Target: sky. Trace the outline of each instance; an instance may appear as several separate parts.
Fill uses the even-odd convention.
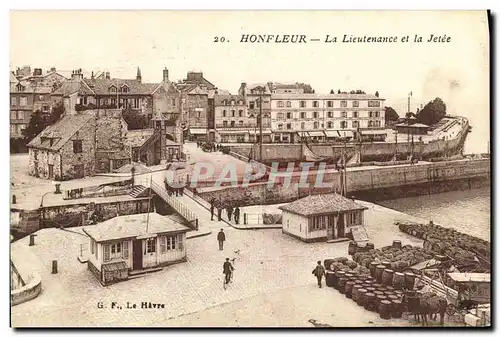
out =
[[[235,93],[242,82],[307,82],[319,93],[329,93],[330,89],[347,91],[361,89],[368,93],[379,91],[381,97],[401,115],[407,110],[407,95],[412,92],[412,111],[436,97],[442,98],[447,105],[449,113],[468,117],[473,125],[480,130],[477,141],[486,144],[489,139],[489,34],[486,12],[480,11],[447,12],[317,11],[102,11],[47,11],[42,12],[16,11],[10,13],[10,69],[26,65],[48,69],[53,66],[69,72],[80,67],[86,71],[110,70],[112,77],[135,78],[137,66],[141,68],[143,81],[161,82],[163,68],[168,67],[171,80],[183,79],[188,71],[202,71],[207,79],[220,88]],[[297,44],[259,43],[240,43],[241,34],[301,34],[321,41]],[[397,43],[341,43],[344,34],[355,36],[379,36],[398,37]],[[427,43],[430,34],[451,37],[449,43]],[[338,37],[337,43],[323,43],[327,35]],[[413,43],[415,34],[420,35],[425,42]],[[225,37],[226,43],[214,42],[215,37]],[[409,36],[410,43],[399,42],[403,36]]]

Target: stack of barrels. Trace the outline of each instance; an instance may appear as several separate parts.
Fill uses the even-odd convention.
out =
[[[372,249],[367,252],[358,252],[353,255],[353,260],[363,266],[369,268],[372,263],[380,264],[386,261],[390,263],[390,269],[396,272],[400,272],[404,270],[408,267],[435,257],[435,253],[424,249],[420,247],[416,247],[409,245],[402,246],[401,241],[395,239],[391,246],[386,246],[379,249]]]
[[[441,255],[446,255],[453,259],[473,259],[474,255],[478,254],[489,261],[491,253],[491,247],[490,242],[462,233],[451,228],[446,228],[432,223],[432,220],[429,224],[407,223],[396,223],[401,231],[424,240],[423,246],[427,250],[431,250],[435,253]]]
[[[412,286],[410,274],[404,275],[403,282],[403,286],[396,288],[393,284],[395,273],[386,267],[391,264],[390,262],[385,265],[377,266],[376,272],[371,275],[361,274],[355,270],[342,270],[330,271],[330,280],[330,284],[342,294],[351,299],[359,305],[369,311],[378,312],[381,318],[385,319],[396,318],[401,318],[403,311],[403,303],[402,305],[403,290],[410,286],[413,287],[414,283],[414,277]]]

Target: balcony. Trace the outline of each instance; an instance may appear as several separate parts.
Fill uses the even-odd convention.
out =
[[[260,126],[255,123],[247,123],[241,124],[235,123],[234,125],[228,124],[227,125],[223,124],[216,124],[216,129],[249,129],[260,128],[258,127]],[[263,127],[266,127],[265,123],[264,125],[263,123]]]

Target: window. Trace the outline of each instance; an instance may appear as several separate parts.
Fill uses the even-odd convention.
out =
[[[19,84],[18,84],[16,88],[17,88],[17,90],[21,92],[25,90],[25,87],[23,85]]]
[[[16,125],[10,125],[10,133],[13,134],[17,134],[17,130]]]
[[[42,101],[44,100],[44,95],[39,95],[39,100]]]
[[[195,114],[197,114],[197,118],[201,118],[201,112],[199,111]]]
[[[380,115],[379,111],[376,111],[375,113],[375,117],[379,117]]]
[[[126,86],[122,86],[121,90],[122,90],[123,93],[125,93],[129,92],[129,88]]]
[[[353,121],[352,124],[353,128],[358,128],[359,126],[359,122],[357,121]]]
[[[239,110],[239,117],[243,117],[243,110]]]
[[[372,127],[373,125],[372,126],[372,121],[368,121],[368,127]]]
[[[110,92],[112,93],[116,93],[117,90],[115,86],[111,86],[109,89]]]
[[[340,102],[340,106],[343,107],[347,107],[347,101],[344,100]]]
[[[327,229],[326,228],[326,217],[324,216],[314,216],[316,217],[312,217],[310,221],[310,231],[314,231]]]
[[[166,252],[166,237],[164,236],[160,236],[159,240],[160,242],[160,253],[162,254]]]
[[[17,119],[17,112],[15,111],[11,111],[11,119]]]
[[[373,117],[373,112],[371,111],[370,110],[369,115],[370,118]]]
[[[368,107],[380,107],[380,101],[368,101]]]
[[[156,239],[154,238],[148,238],[146,244],[146,253],[155,253],[156,251]]]
[[[316,111],[314,112],[313,113],[313,118],[318,118],[318,112]]]
[[[278,124],[278,129],[281,130],[283,129],[283,125],[282,124]]]
[[[347,112],[345,111],[344,111],[341,113],[341,117],[344,118],[348,117],[347,116]]]
[[[292,127],[291,128],[291,123],[287,123],[287,129],[291,129]]]
[[[314,122],[314,129],[318,129],[319,127],[319,122]]]
[[[22,106],[27,106],[27,97],[20,97],[20,101],[19,105]]]
[[[291,112],[287,112],[286,114],[286,118],[288,119],[292,119],[292,113]]]
[[[113,243],[115,244],[110,244],[111,258],[120,258],[121,256],[122,246],[121,248],[121,243]]]
[[[301,129],[305,129],[305,123],[303,122],[301,122]]]
[[[253,101],[251,102],[249,102],[249,107],[250,109],[254,109],[255,106]]]
[[[319,102],[317,101],[313,101],[313,107],[319,107]]]
[[[359,101],[353,101],[352,104],[353,107],[359,107]]]
[[[291,107],[291,102],[289,101],[286,102],[286,107]]]
[[[300,101],[300,106],[301,108],[305,108],[306,106],[306,101]]]
[[[300,114],[300,118],[305,119],[306,117],[306,112],[301,112]]]
[[[171,104],[174,108],[176,105],[176,100],[174,97],[171,101]]]
[[[11,106],[15,106],[17,103],[17,98],[15,97],[11,97]]]
[[[73,152],[76,153],[80,153],[84,152],[82,150],[82,140],[73,140]]]
[[[277,113],[277,120],[284,120],[284,114],[282,113]]]
[[[227,126],[227,121],[223,121],[223,127],[226,128]]]
[[[332,128],[333,127],[333,123],[331,122],[327,122],[327,128]]]
[[[328,112],[328,117],[331,118],[333,118],[333,112],[331,111]]]
[[[243,127],[243,123],[244,124],[242,120],[239,121],[239,126],[242,127]]]
[[[243,101],[241,100],[239,100],[238,103],[238,105],[243,105]]]
[[[95,241],[91,239],[90,238],[91,242],[91,254],[94,255],[95,253]]]
[[[358,112],[357,111],[353,111],[353,116],[354,118],[358,118]]]
[[[340,126],[342,129],[348,128],[347,127],[347,122],[345,121],[341,121]]]
[[[231,110],[231,117],[235,117],[235,110]]]
[[[278,107],[281,108],[284,106],[283,101],[278,101],[277,104]]]
[[[223,110],[222,113],[222,117],[226,117],[226,110]]]
[[[235,127],[235,121],[231,121],[231,125],[230,123],[231,127]]]
[[[235,101],[233,100],[231,100],[231,105],[235,105]]]
[[[104,250],[104,262],[106,262],[110,260],[110,245],[108,244],[106,244],[103,246]]]
[[[333,107],[333,101],[327,101],[327,107],[331,107],[329,108]]]
[[[166,237],[166,247],[167,251],[170,250],[175,250],[177,245],[177,236],[168,236],[170,237]]]
[[[124,259],[128,259],[129,257],[129,243],[128,241],[124,241],[122,244],[123,252],[123,257]]]

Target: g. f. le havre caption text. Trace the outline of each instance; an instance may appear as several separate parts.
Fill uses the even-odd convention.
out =
[[[287,44],[324,43],[347,43],[351,44],[360,43],[450,43],[452,38],[446,34],[430,34],[425,36],[417,34],[410,35],[392,36],[361,35],[345,34],[339,36],[327,34],[322,37],[310,37],[304,34],[242,34],[239,43],[266,43]],[[222,36],[214,36],[214,43],[226,43],[231,42],[229,38]]]
[[[97,307],[100,309],[108,309],[106,308],[122,310],[123,309],[165,309],[165,304],[163,303],[159,303],[147,302],[145,301],[138,303],[131,302],[121,303],[113,301],[109,303],[99,302],[97,303]]]

